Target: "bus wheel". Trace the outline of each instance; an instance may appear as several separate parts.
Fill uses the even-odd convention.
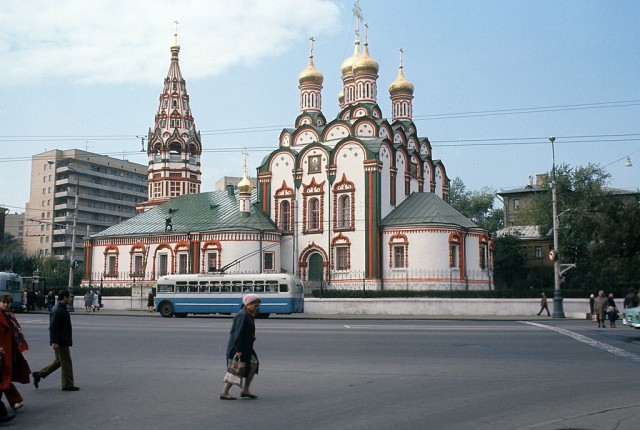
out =
[[[171,303],[169,302],[163,302],[159,305],[158,310],[159,312],[162,317],[169,318],[173,316],[173,307]]]
[[[261,319],[265,319],[269,318],[270,314],[271,313],[258,313],[258,316],[257,314],[256,318]]]

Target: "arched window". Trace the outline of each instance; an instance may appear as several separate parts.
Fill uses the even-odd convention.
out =
[[[309,217],[308,230],[320,230],[320,206],[318,198],[311,198],[308,203],[309,209]]]
[[[289,200],[283,200],[280,204],[280,211],[279,228],[282,230],[287,231],[291,230],[290,220],[291,214],[291,208]]]

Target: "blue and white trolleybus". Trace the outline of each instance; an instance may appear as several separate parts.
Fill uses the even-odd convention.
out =
[[[272,313],[283,314],[300,313],[304,311],[303,285],[298,278],[290,274],[279,273],[243,274],[205,273],[207,274],[187,274],[162,276],[157,280],[154,308],[164,317],[178,316],[183,317],[189,314],[229,314],[238,312],[241,308],[242,299],[245,294],[254,293],[262,298],[258,317],[267,317]]]
[[[13,300],[12,307],[15,310],[22,310],[22,301],[23,281],[21,276],[12,272],[0,272],[0,295],[6,294],[10,294]]]

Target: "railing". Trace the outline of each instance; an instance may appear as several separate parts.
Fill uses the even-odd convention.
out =
[[[331,273],[331,281],[313,281],[303,280],[306,295],[315,290],[323,288],[329,289],[362,290],[486,290],[493,289],[493,283],[491,273],[486,270],[475,270],[466,272],[466,278],[458,269],[444,270],[387,270],[383,271],[382,279],[367,277],[364,271],[343,271]]]

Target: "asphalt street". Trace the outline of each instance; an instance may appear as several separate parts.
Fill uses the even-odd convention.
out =
[[[43,429],[226,429],[249,428],[274,429],[559,429],[637,429],[640,422],[640,394],[634,384],[640,369],[640,331],[628,328],[598,329],[589,321],[541,319],[396,319],[274,318],[257,321],[257,349],[261,367],[252,389],[260,398],[253,400],[220,401],[218,397],[225,369],[224,353],[231,317],[196,317],[163,319],[156,314],[128,312],[73,313],[74,343],[72,350],[76,383],[82,390],[75,393],[60,391],[60,373],[54,373],[40,383],[38,391],[31,385],[18,385],[26,404],[6,428]],[[48,344],[48,317],[44,314],[22,314],[18,316],[31,347],[26,356],[33,370],[37,370],[54,356]]]

